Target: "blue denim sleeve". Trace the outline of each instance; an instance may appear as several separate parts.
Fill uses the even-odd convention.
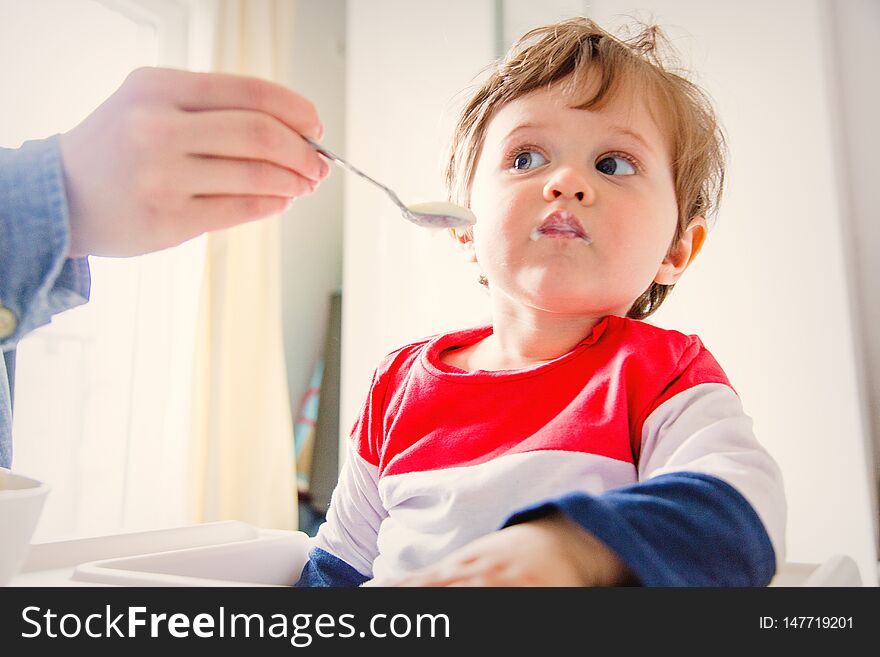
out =
[[[743,496],[725,481],[703,474],[683,472],[661,475],[636,484],[619,488],[594,496],[582,493],[574,493],[525,509],[509,518],[504,526],[520,523],[559,511],[601,540],[624,561],[641,584],[647,586],[738,586],[767,586],[775,572],[776,558],[770,539],[759,517]]]
[[[69,259],[67,255],[70,241],[68,211],[58,139],[57,135],[44,140],[26,142],[20,149],[0,149],[0,348],[4,354],[14,349],[19,340],[32,330],[49,322],[53,314],[87,302],[90,290],[90,274],[87,258]],[[12,424],[11,391],[7,377],[5,357],[0,357],[0,467],[10,467],[12,459]]]
[[[87,258],[69,259],[67,255],[70,241],[68,210],[57,134],[47,139],[27,142],[18,149],[0,149],[0,306],[3,316],[0,331],[0,344],[4,351],[12,348],[27,333],[49,322],[53,314],[87,302],[90,289],[90,275]]]

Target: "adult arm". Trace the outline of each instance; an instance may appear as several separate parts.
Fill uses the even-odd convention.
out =
[[[58,141],[56,136],[45,140],[27,142],[19,149],[0,149],[0,268],[0,343],[4,351],[12,350],[19,340],[30,331],[49,322],[53,314],[86,302],[89,295],[90,281],[88,264],[86,258],[68,259],[70,240],[68,213]]]
[[[82,122],[66,134],[28,143],[18,150],[0,149],[0,306],[0,342],[6,351],[29,331],[48,322],[52,314],[86,301],[90,287],[86,255],[129,256],[177,245],[206,231],[223,228],[278,213],[293,199],[313,190],[330,168],[300,136],[320,137],[322,130],[315,108],[306,98],[280,85],[250,77],[143,67],[133,72],[116,92]]]
[[[0,346],[4,355],[0,359],[0,467],[10,467],[12,459],[11,426],[12,380],[7,378],[7,364],[14,364],[14,349],[19,340],[30,331],[49,322],[53,314],[85,302],[88,298],[90,286],[89,269],[86,259],[71,260],[67,257],[70,236],[68,228],[67,209],[57,136],[46,140],[28,142],[18,149],[0,149]]]

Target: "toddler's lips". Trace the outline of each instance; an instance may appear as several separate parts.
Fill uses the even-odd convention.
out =
[[[533,230],[530,237],[534,241],[544,237],[550,237],[566,239],[577,239],[585,241],[587,244],[591,243],[591,239],[576,216],[572,212],[558,210],[549,214],[538,227]]]

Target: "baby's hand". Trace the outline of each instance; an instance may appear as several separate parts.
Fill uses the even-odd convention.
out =
[[[476,540],[454,552],[439,562],[403,578],[387,580],[372,580],[372,586],[409,586],[420,587],[449,586],[493,586],[497,587],[550,586],[608,586],[626,583],[631,580],[631,575],[619,557],[597,539],[561,514],[551,516],[505,528]]]

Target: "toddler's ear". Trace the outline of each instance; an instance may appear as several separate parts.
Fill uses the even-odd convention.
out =
[[[448,229],[450,234],[456,241],[465,259],[470,262],[477,262],[474,246],[473,237],[473,227],[465,229],[460,229],[452,228]]]
[[[696,216],[691,221],[680,240],[670,249],[662,263],[655,277],[654,282],[664,285],[671,285],[677,282],[686,269],[696,257],[704,244],[708,228],[704,217]]]

